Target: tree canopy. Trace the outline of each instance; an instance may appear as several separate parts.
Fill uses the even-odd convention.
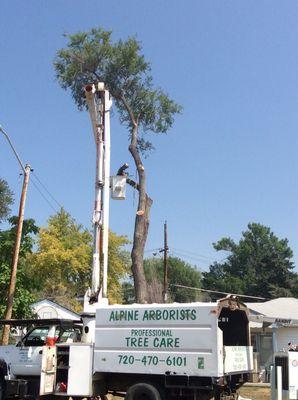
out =
[[[31,315],[31,310],[29,306],[34,302],[35,298],[33,294],[34,288],[34,282],[30,279],[28,279],[26,263],[26,257],[32,253],[34,241],[32,236],[37,233],[38,229],[32,219],[24,220],[21,244],[20,248],[16,287],[13,306],[13,318],[23,318]],[[11,217],[9,221],[11,225],[10,229],[4,231],[0,231],[0,316],[3,317],[6,307],[8,287],[10,279],[13,249],[14,249],[18,219],[17,217]]]
[[[4,220],[9,215],[10,209],[10,205],[12,205],[13,201],[13,194],[8,185],[6,181],[0,178],[0,222]]]
[[[61,209],[58,213],[50,217],[47,226],[40,229],[37,241],[37,251],[27,258],[27,262],[31,277],[38,289],[37,296],[40,298],[48,298],[53,300],[64,306],[72,308],[76,310],[80,310],[81,306],[77,299],[78,296],[82,296],[90,285],[92,258],[92,237],[90,232],[75,221],[65,210]],[[123,245],[127,243],[126,238],[110,232],[109,249],[109,298],[111,302],[121,301],[121,285],[119,281],[127,272],[127,265],[124,251],[122,249]]]
[[[84,85],[100,81],[104,82],[114,99],[115,104],[121,123],[127,128],[129,141],[129,151],[133,159],[138,175],[138,182],[127,180],[138,192],[138,207],[135,219],[135,226],[131,256],[132,260],[132,269],[136,293],[136,300],[141,303],[147,301],[148,294],[143,267],[144,248],[147,240],[152,200],[148,195],[146,189],[146,175],[141,156],[145,152],[154,148],[147,135],[148,132],[161,133],[167,132],[174,122],[174,116],[181,111],[181,107],[175,102],[160,88],[154,87],[150,64],[143,55],[141,45],[134,37],[130,37],[126,40],[120,40],[113,42],[111,36],[112,32],[99,28],[66,36],[68,40],[66,48],[59,50],[54,63],[57,79],[63,89],[70,89],[75,102],[79,109],[85,108]]]
[[[244,294],[269,298],[294,296],[298,291],[298,285],[297,274],[293,273],[294,264],[292,260],[293,254],[287,239],[280,239],[272,232],[270,228],[257,223],[250,223],[247,230],[242,233],[242,237],[238,243],[228,237],[223,238],[213,245],[217,251],[225,251],[229,253],[223,262],[216,262],[210,266],[209,272],[203,273],[203,284],[204,288],[232,293]]]
[[[57,79],[63,89],[70,89],[73,98],[79,109],[83,109],[86,105],[84,90],[84,85],[99,81],[103,81],[115,100],[115,104],[118,111],[121,123],[128,127],[130,131],[134,129],[134,121],[144,133],[150,131],[157,133],[164,133],[172,126],[175,114],[181,112],[181,107],[172,100],[168,96],[161,88],[154,88],[150,64],[141,52],[142,48],[141,43],[137,41],[135,37],[130,37],[126,40],[112,41],[112,32],[94,28],[87,32],[80,32],[75,34],[65,35],[68,40],[67,47],[58,51],[54,64]],[[138,144],[143,151],[147,148],[148,142],[142,138],[138,138]]]

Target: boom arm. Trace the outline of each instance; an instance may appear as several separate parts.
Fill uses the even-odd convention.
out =
[[[109,213],[110,175],[110,111],[112,103],[109,93],[104,87],[103,82],[96,85],[92,84],[85,87],[85,94],[92,125],[96,148],[96,162],[95,195],[93,218],[94,233],[93,250],[92,277],[91,293],[89,296],[89,302],[93,303],[97,302],[99,294],[102,298],[107,298],[107,278],[108,256]]]

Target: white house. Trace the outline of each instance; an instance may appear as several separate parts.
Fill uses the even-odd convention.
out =
[[[288,344],[289,342],[298,344],[298,325],[296,321],[298,321],[298,299],[294,298],[278,298],[262,303],[247,303],[247,304],[251,311],[263,315],[267,317],[277,319],[273,324],[267,323],[268,327],[272,328],[273,338],[273,347],[274,351],[280,351],[288,348]]]
[[[260,316],[264,316],[264,322],[250,322],[252,344],[254,348],[254,353],[256,361],[256,370],[268,369],[269,365],[273,363],[273,356],[275,352],[289,349],[288,348],[288,343],[298,344],[298,299],[294,298],[279,298],[261,303],[245,303],[249,308],[252,315]]]
[[[77,313],[57,303],[47,299],[43,299],[32,304],[30,307],[32,310],[38,317],[39,318],[43,319],[48,318],[71,319],[80,319],[80,315]]]

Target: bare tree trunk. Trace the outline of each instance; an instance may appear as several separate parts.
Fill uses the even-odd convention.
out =
[[[134,160],[138,173],[138,189],[139,195],[138,204],[138,208],[136,213],[133,246],[131,254],[132,262],[132,268],[136,298],[136,302],[140,303],[144,303],[148,302],[148,289],[143,266],[144,250],[148,234],[150,210],[151,209],[152,201],[146,192],[146,178],[145,171],[137,146],[137,141],[138,127],[135,123],[132,133],[131,143],[129,147],[129,150]]]
[[[153,202],[146,192],[146,178],[145,169],[143,165],[137,145],[138,141],[138,121],[125,97],[122,95],[120,97],[128,113],[129,113],[132,125],[131,134],[131,142],[129,148],[131,154],[138,172],[138,183],[133,185],[131,179],[129,183],[139,191],[138,208],[136,213],[134,234],[132,251],[131,252],[132,265],[136,302],[141,303],[147,303],[149,300],[148,289],[143,266],[144,250],[148,234],[150,217],[150,210]]]
[[[133,246],[131,254],[132,262],[132,269],[134,281],[135,292],[136,298],[136,302],[141,303],[146,303],[149,301],[147,284],[144,272],[143,262],[144,254],[144,250],[148,234],[150,209],[152,204],[152,200],[146,195],[146,203],[145,207],[144,214],[140,215],[137,214],[135,220],[135,224]],[[144,210],[138,209],[137,213]]]

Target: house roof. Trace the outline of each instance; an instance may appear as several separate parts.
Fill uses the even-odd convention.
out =
[[[249,309],[255,312],[266,316],[266,317],[282,319],[298,319],[298,298],[278,298],[266,302],[260,303],[246,303]]]
[[[66,307],[61,305],[58,303],[48,299],[43,299],[33,303],[32,303],[30,307],[33,308],[35,308],[44,303],[49,304],[47,305],[51,305],[54,307],[62,309],[72,314],[73,314],[74,317],[76,317],[80,318],[80,314],[79,314],[72,310]]]

